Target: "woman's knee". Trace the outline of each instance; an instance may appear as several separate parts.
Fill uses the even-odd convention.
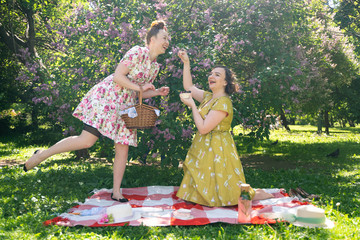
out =
[[[120,154],[127,155],[129,150],[129,145],[119,144],[120,143],[115,143],[115,152],[116,154]]]
[[[83,143],[83,148],[87,148],[85,149],[92,147],[95,143],[95,141],[85,140]]]

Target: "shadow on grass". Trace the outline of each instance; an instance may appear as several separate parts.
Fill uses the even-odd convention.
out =
[[[267,143],[260,144],[263,150],[263,154],[252,155],[247,153],[241,158],[245,170],[246,180],[255,187],[282,187],[288,190],[291,188],[301,187],[308,192],[320,195],[321,197],[320,203],[331,202],[335,204],[340,201],[341,205],[340,212],[354,216],[360,214],[359,209],[353,206],[359,206],[360,188],[360,174],[359,170],[360,162],[360,152],[359,143],[352,141],[342,141],[327,143],[296,143],[289,141],[284,141],[274,145]],[[338,157],[325,157],[336,149],[340,149],[340,153]]]
[[[249,154],[243,152],[241,160],[245,167],[255,168],[265,170],[293,169],[298,168],[315,169],[318,171],[323,171],[329,173],[336,173],[339,169],[352,170],[360,161],[353,157],[360,154],[359,144],[355,142],[343,142],[321,143],[314,143],[310,144],[306,143],[296,143],[289,141],[283,141],[274,146],[270,144],[261,144],[262,150],[262,154]],[[328,157],[326,156],[334,151],[339,148],[339,156],[335,157]]]
[[[42,129],[38,131],[21,132],[13,130],[5,134],[1,134],[0,137],[1,143],[13,146],[13,148],[24,148],[29,146],[30,145],[47,145],[49,146],[54,144],[58,141],[65,137],[61,134],[61,128],[57,131],[53,129]],[[1,152],[1,147],[0,150]]]
[[[200,236],[207,238],[221,238],[241,236],[248,238],[267,238],[274,234],[273,228],[285,237],[290,236],[295,239],[305,236],[321,239],[330,238],[329,231],[322,229],[307,229],[290,227],[285,223],[277,224],[271,227],[263,226],[252,226],[232,225],[219,223],[203,226],[171,227],[167,228],[161,227],[111,227],[99,228],[77,227],[70,228],[54,226],[44,227],[41,222],[50,219],[74,206],[76,201],[84,202],[93,189],[112,188],[112,166],[107,163],[83,161],[77,161],[73,159],[47,161],[41,164],[37,170],[33,170],[28,173],[23,173],[19,166],[6,167],[0,168],[1,175],[0,180],[0,205],[5,206],[0,212],[0,221],[7,222],[0,226],[5,232],[21,231],[46,238],[50,235],[55,237],[64,234],[95,236],[97,234],[111,238],[148,238],[152,237],[163,238],[170,236],[176,238],[182,238]],[[308,192],[320,195],[322,199],[315,204],[334,206],[337,202],[341,203],[339,210],[341,213],[356,216],[360,215],[358,206],[360,205],[359,171],[351,171],[359,168],[359,159],[352,156],[360,154],[360,150],[357,142],[307,143],[296,143],[289,141],[281,141],[275,145],[265,142],[261,144],[263,152],[257,155],[245,154],[242,158],[246,179],[255,188],[283,188],[287,190],[300,186]],[[178,186],[182,178],[182,170],[175,168],[161,168],[154,166],[127,166],[122,187],[138,187],[158,185]],[[327,158],[326,155],[339,147],[340,155],[336,158]],[[15,146],[26,146],[22,140],[14,141],[9,141],[5,144],[18,144]],[[344,170],[348,171],[347,174],[338,174]]]
[[[6,184],[2,185],[3,192],[2,196],[6,198],[8,197],[13,200],[12,196],[18,196],[18,201],[35,196],[40,196],[50,200],[62,197],[73,199],[77,199],[83,202],[93,189],[112,188],[112,166],[107,163],[90,163],[87,161],[77,161],[72,158],[67,160],[52,160],[44,163],[26,173],[22,171],[21,166],[4,167],[1,173],[7,176],[1,180]],[[180,184],[182,177],[182,171],[176,168],[166,169],[153,166],[127,166],[122,185],[123,188],[148,186],[155,185],[168,185],[174,186]]]

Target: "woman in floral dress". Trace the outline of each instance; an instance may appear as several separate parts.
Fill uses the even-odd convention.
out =
[[[115,146],[115,156],[113,168],[113,188],[112,199],[123,202],[129,201],[120,193],[120,188],[127,160],[129,146],[137,146],[137,130],[127,129],[123,120],[120,116],[121,111],[136,103],[137,92],[142,88],[144,98],[156,96],[166,96],[169,92],[169,87],[162,87],[156,90],[153,83],[159,71],[159,64],[155,61],[160,54],[164,54],[169,45],[169,36],[164,21],[154,21],[147,33],[146,40],[146,47],[135,46],[127,52],[118,65],[114,73],[93,87],[84,97],[73,113],[74,116],[84,122],[84,128],[82,132],[79,136],[71,136],[60,141],[48,149],[41,151],[36,151],[32,157],[25,163],[24,170],[26,171],[31,169],[54,154],[88,148],[92,146],[97,140],[102,135],[114,140]]]
[[[245,178],[241,162],[238,155],[230,130],[233,117],[233,108],[231,100],[229,97],[235,90],[234,78],[232,73],[228,68],[223,66],[215,67],[211,72],[208,78],[208,81],[211,92],[204,91],[194,86],[192,80],[190,69],[190,62],[186,51],[179,51],[178,55],[184,63],[183,76],[183,85],[185,90],[191,91],[191,98],[181,98],[182,102],[191,108],[195,124],[198,130],[194,138],[183,165],[184,172],[184,176],[176,196],[185,200],[207,206],[226,206],[237,205],[240,194],[240,185],[245,182]],[[262,190],[259,195],[259,199],[273,197]],[[201,103],[198,109],[193,98]],[[254,198],[255,190],[251,189],[251,197]]]

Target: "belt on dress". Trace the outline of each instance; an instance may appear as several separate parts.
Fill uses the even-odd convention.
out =
[[[212,134],[215,133],[226,133],[226,132],[230,133],[229,131],[231,130],[214,130],[210,131],[207,135],[206,133],[205,144],[207,146],[211,145],[210,144],[210,142],[212,138]]]
[[[213,130],[208,133],[219,133],[230,132],[230,130]]]

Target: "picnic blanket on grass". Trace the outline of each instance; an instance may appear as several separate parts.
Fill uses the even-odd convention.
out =
[[[134,212],[140,212],[141,218],[127,222],[115,223],[100,223],[101,215],[79,216],[72,213],[96,207],[109,207],[118,204],[124,204],[111,200],[112,189],[93,190],[94,194],[83,202],[77,205],[67,211],[52,219],[45,221],[44,225],[76,226],[78,225],[94,227],[115,226],[125,226],[123,225],[138,226],[140,225],[149,226],[202,225],[219,222],[234,224],[238,224],[238,211],[237,206],[227,207],[208,207],[190,203],[176,197],[176,194],[179,187],[173,186],[147,186],[149,187],[127,188],[122,188],[122,194],[127,198]],[[264,217],[268,213],[294,212],[297,207],[308,204],[301,202],[296,198],[291,197],[286,193],[284,189],[262,189],[265,191],[274,195],[274,198],[256,201],[252,201],[252,207],[251,220],[248,224],[255,224],[276,223],[277,220],[271,219]],[[187,219],[183,219],[177,218],[174,212],[180,209],[187,209],[191,210],[191,217]]]

